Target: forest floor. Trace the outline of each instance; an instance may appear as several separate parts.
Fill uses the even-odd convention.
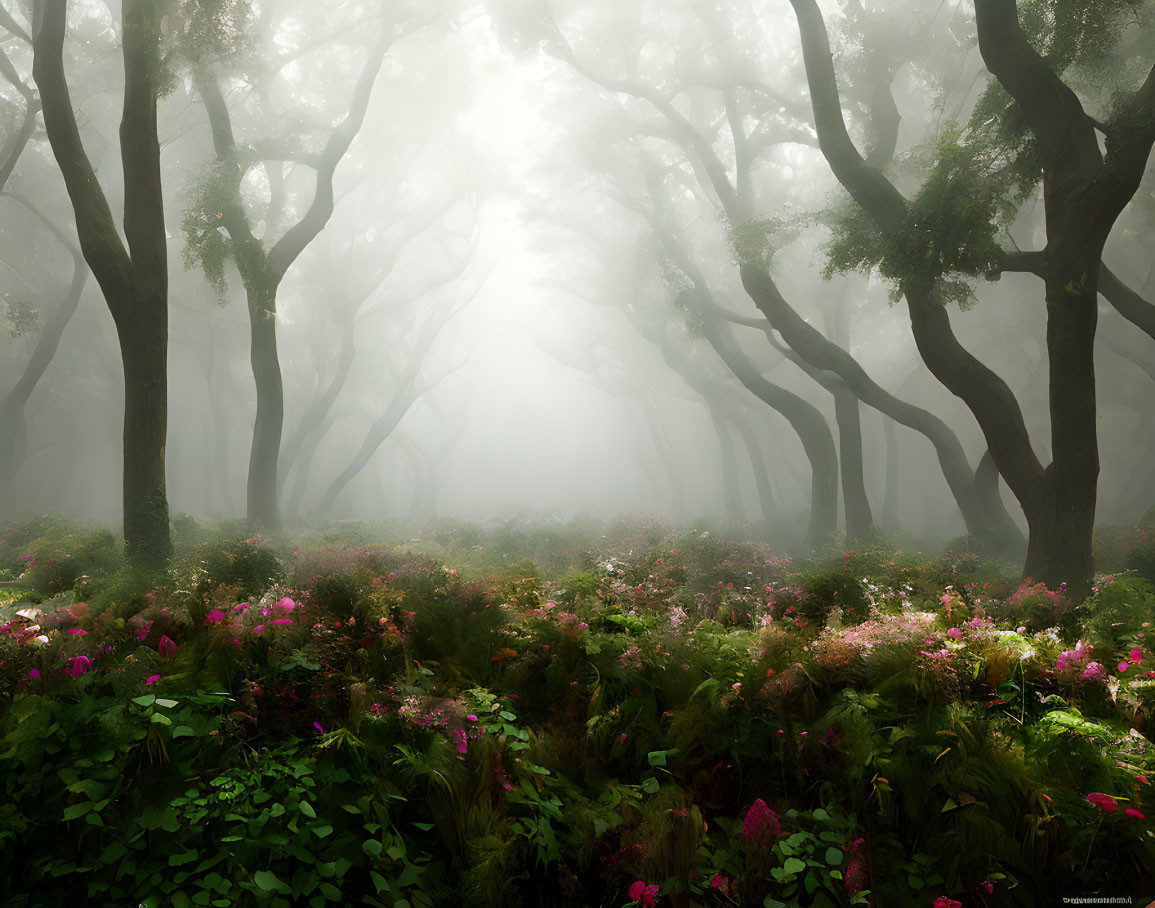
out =
[[[607,522],[336,524],[265,541],[234,526],[179,522],[177,554],[167,575],[146,575],[124,565],[114,535],[46,518],[0,530],[0,905],[487,906],[1036,906],[1155,899],[1155,753],[1148,738],[1155,698],[1155,533],[1144,525],[1100,534],[1102,576],[1085,604],[1020,579],[1013,565],[968,554],[899,551],[885,541],[799,560],[726,534],[625,520]]]

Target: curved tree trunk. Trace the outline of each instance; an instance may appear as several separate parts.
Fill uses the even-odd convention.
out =
[[[839,435],[839,451],[847,538],[850,542],[868,539],[874,526],[864,480],[862,431],[858,397],[844,387],[834,391],[836,418]]]
[[[250,529],[277,532],[282,525],[278,499],[278,461],[284,417],[284,400],[282,378],[277,345],[275,314],[275,289],[250,296],[249,305],[251,339],[250,356],[256,391],[256,411],[247,480],[247,516]]]
[[[895,533],[899,527],[900,454],[894,422],[891,418],[882,415],[885,444],[885,478],[881,526],[888,533]]]

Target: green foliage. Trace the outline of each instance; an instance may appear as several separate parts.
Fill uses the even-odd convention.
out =
[[[227,301],[228,291],[225,266],[234,252],[233,243],[223,224],[224,213],[229,207],[239,204],[234,174],[235,166],[232,162],[218,161],[202,171],[199,177],[186,189],[184,201],[185,212],[180,225],[186,239],[182,254],[186,270],[201,267],[221,306]]]
[[[918,150],[917,158],[928,174],[916,198],[908,207],[902,228],[893,232],[883,232],[857,204],[848,200],[828,213],[827,223],[833,235],[827,245],[826,277],[849,270],[871,271],[875,269],[892,284],[892,300],[897,301],[906,282],[933,284],[939,302],[968,306],[974,294],[971,285],[965,278],[984,276],[996,270],[1000,252],[994,235],[1013,213],[1003,180],[992,179],[990,161],[964,140],[964,132],[950,123],[931,148]]]
[[[525,527],[495,534],[500,572],[472,582],[424,556],[365,540],[296,550],[291,578],[304,592],[284,594],[280,559],[258,541],[219,531],[162,579],[113,574],[91,582],[89,606],[63,593],[47,616],[0,605],[0,872],[27,904],[421,905],[622,904],[639,881],[675,902],[820,906],[926,904],[941,894],[963,899],[1027,905],[1113,877],[1126,887],[1155,867],[1155,850],[1139,813],[1155,815],[1147,778],[1155,769],[1145,716],[1155,710],[1148,634],[1155,594],[1142,577],[1105,578],[1067,631],[1015,629],[1055,598],[1007,577],[1006,566],[951,551],[933,561],[879,544],[802,563],[702,530],[671,534],[625,526],[582,540]],[[21,548],[55,537],[50,523],[25,533]],[[1117,798],[1118,811],[1102,813],[1089,796]]]
[[[42,535],[30,549],[31,557],[27,563],[27,572],[21,582],[47,596],[54,596],[72,588],[78,579],[85,576],[105,576],[116,572],[124,561],[122,547],[112,533],[106,530],[79,532],[66,527]]]

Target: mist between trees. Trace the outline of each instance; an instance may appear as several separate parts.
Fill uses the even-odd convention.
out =
[[[1137,522],[1155,500],[1155,275],[1149,249],[1155,199],[1147,173],[1155,128],[1155,5],[1144,0],[939,3],[551,3],[546,0],[388,4],[167,0],[2,2],[0,6],[0,265],[4,328],[0,373],[0,501],[7,517],[52,510],[123,525],[128,555],[157,567],[170,558],[172,514],[245,519],[254,534],[326,518],[594,510],[712,518],[794,553],[891,532],[940,541],[965,535],[967,548],[1020,560],[1025,576],[1084,596],[1093,579],[1095,526]]]

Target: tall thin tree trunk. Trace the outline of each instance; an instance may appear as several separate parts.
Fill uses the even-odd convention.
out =
[[[248,471],[247,494],[248,523],[251,530],[278,532],[282,525],[278,497],[278,462],[284,418],[284,395],[277,345],[274,290],[250,298],[249,307],[251,336],[250,353],[256,391],[256,413]]]

